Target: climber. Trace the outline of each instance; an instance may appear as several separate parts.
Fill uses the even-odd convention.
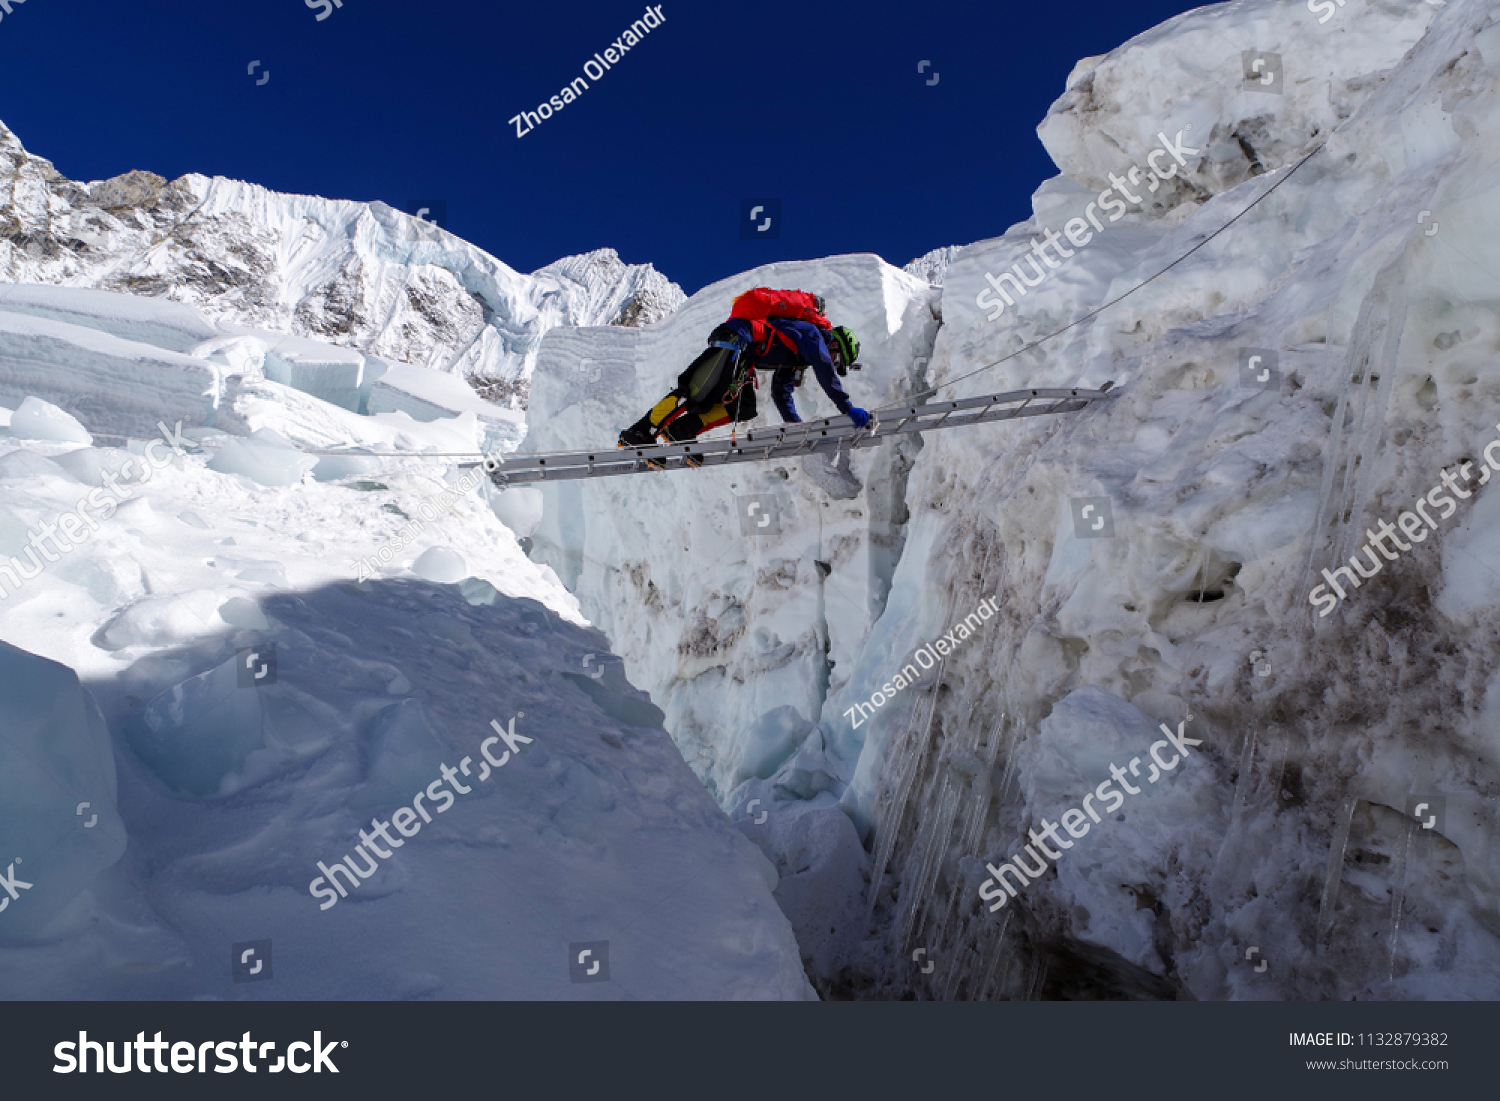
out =
[[[870,413],[853,405],[835,377],[858,367],[859,342],[850,328],[833,326],[823,315],[823,298],[802,292],[756,288],[735,298],[730,319],[710,333],[708,347],[678,378],[676,388],[653,407],[645,417],[619,434],[621,448],[652,446],[657,443],[685,443],[705,431],[730,422],[747,422],[756,416],[757,369],[773,369],[772,398],[784,424],[801,423],[792,398],[809,365],[834,405],[861,429],[870,423]]]

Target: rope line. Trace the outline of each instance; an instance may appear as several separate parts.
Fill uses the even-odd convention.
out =
[[[1326,140],[1304,157],[1283,176],[1239,213],[1180,257],[1123,294],[1088,313],[1066,326],[1027,344],[1001,359],[932,388],[912,395],[914,399],[937,393],[941,389],[954,385],[984,371],[1003,364],[1092,319],[1162,276],[1205,246],[1242,218],[1283,184],[1326,145]]]

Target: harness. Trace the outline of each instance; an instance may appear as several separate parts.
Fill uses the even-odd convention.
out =
[[[784,332],[764,320],[745,319],[751,327],[752,337],[749,342],[731,330],[719,329],[713,334],[718,338],[709,340],[707,347],[727,353],[730,382],[721,392],[717,403],[728,407],[735,404],[747,383],[759,391],[758,361],[769,353],[772,339],[777,339],[795,354],[799,351],[796,342]],[[704,393],[718,388],[713,383],[714,376],[721,377],[718,369],[710,367],[697,386],[691,385],[679,392],[684,400],[655,430],[658,437],[676,420],[690,411],[700,411],[703,399],[693,400],[693,390]],[[800,386],[805,368],[797,368],[795,385]]]
[[[772,339],[777,339],[788,349],[794,353],[798,351],[796,342],[781,330],[765,320],[749,320],[752,332],[752,355],[758,359],[763,357],[769,353]]]
[[[755,366],[755,361],[766,353],[764,348],[758,348],[753,344],[747,348],[742,345],[718,342],[715,346],[730,348],[736,353],[733,379],[730,386],[725,392],[722,402],[726,407],[735,403],[748,378],[754,390],[759,390],[758,373]]]

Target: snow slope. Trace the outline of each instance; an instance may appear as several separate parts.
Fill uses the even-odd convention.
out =
[[[1500,29],[1483,3],[1348,3],[1323,25],[1305,5],[1245,0],[1194,10],[1078,68],[1039,133],[1064,174],[1038,187],[1032,220],[917,269],[944,264],[938,328],[907,283],[855,257],[760,270],[695,297],[665,324],[643,333],[556,332],[545,338],[534,384],[534,448],[599,446],[665,388],[724,310],[729,291],[760,281],[824,292],[836,319],[893,304],[881,341],[896,356],[852,388],[872,408],[926,383],[946,399],[1024,387],[1117,384],[1117,397],[1084,415],[929,434],[921,449],[856,456],[854,497],[818,490],[804,471],[697,472],[551,488],[539,547],[658,703],[689,760],[734,814],[805,819],[806,804],[843,806],[869,845],[875,941],[859,921],[811,966],[821,988],[890,997],[1492,998],[1500,987],[1494,679],[1500,656],[1500,588],[1481,557],[1496,518],[1487,491],[1320,621],[1308,599],[1323,570],[1349,560],[1368,527],[1397,515],[1500,434],[1493,264]],[[1190,765],[1104,823],[997,913],[980,903],[986,868],[1148,746],[1162,722],[1204,743]],[[1051,232],[1060,236],[1118,178],[1169,142],[1193,150],[1179,172],[1062,260],[1034,268],[1040,282],[997,316],[981,297]],[[989,596],[1002,612],[857,728],[846,715]],[[762,543],[738,530],[736,495],[779,492],[779,533]],[[1110,302],[1180,259],[1167,274],[1040,349],[988,366]],[[1075,525],[1075,498],[1108,501],[1113,534],[1094,539]],[[567,381],[589,357],[607,361],[600,409]],[[1281,374],[1267,390],[1240,366],[1269,350]],[[1432,833],[1416,824],[1411,805],[1436,795],[1447,809]],[[763,842],[775,860],[812,836],[790,826]],[[938,965],[930,974],[908,963],[918,946]]]
[[[0,298],[1,379],[47,354],[49,394],[79,413],[113,431],[186,414],[205,380],[220,382],[217,425],[171,435],[181,454],[137,440],[88,439],[75,418],[31,394],[0,421],[0,776],[0,866],[17,897],[0,890],[0,994],[9,998],[811,998],[790,927],[772,899],[777,873],[713,804],[661,726],[661,714],[629,681],[551,570],[530,562],[497,514],[526,515],[480,477],[435,453],[476,450],[482,430],[474,413],[419,421],[401,412],[363,415],[257,374],[229,375],[203,346],[256,340],[177,304],[68,288],[6,288]],[[352,364],[364,356],[302,339],[281,351],[289,364]],[[267,981],[235,982],[231,949],[270,940]],[[608,982],[576,983],[569,976],[573,943],[607,959]],[[337,897],[320,868],[348,861],[373,874]],[[501,767],[489,768],[505,750],[493,724],[520,738]]]

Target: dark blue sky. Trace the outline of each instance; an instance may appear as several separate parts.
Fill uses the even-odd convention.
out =
[[[932,248],[995,236],[1030,214],[1029,194],[1053,169],[1034,132],[1077,59],[1104,52],[1194,4],[1173,0],[1023,4],[828,2],[660,5],[665,21],[576,101],[521,139],[508,119],[557,93],[647,9],[631,0],[585,0],[559,5],[458,0],[346,0],[322,22],[303,0],[12,0],[12,14],[0,18],[0,120],[71,179],[94,180],[139,168],[171,178],[193,171],[249,180],[282,191],[385,202],[404,210],[412,199],[445,201],[448,228],[524,272],[573,253],[614,246],[628,263],[651,262],[688,291],[766,261],[871,251],[898,265]],[[740,240],[742,199],[780,199],[779,239]]]

